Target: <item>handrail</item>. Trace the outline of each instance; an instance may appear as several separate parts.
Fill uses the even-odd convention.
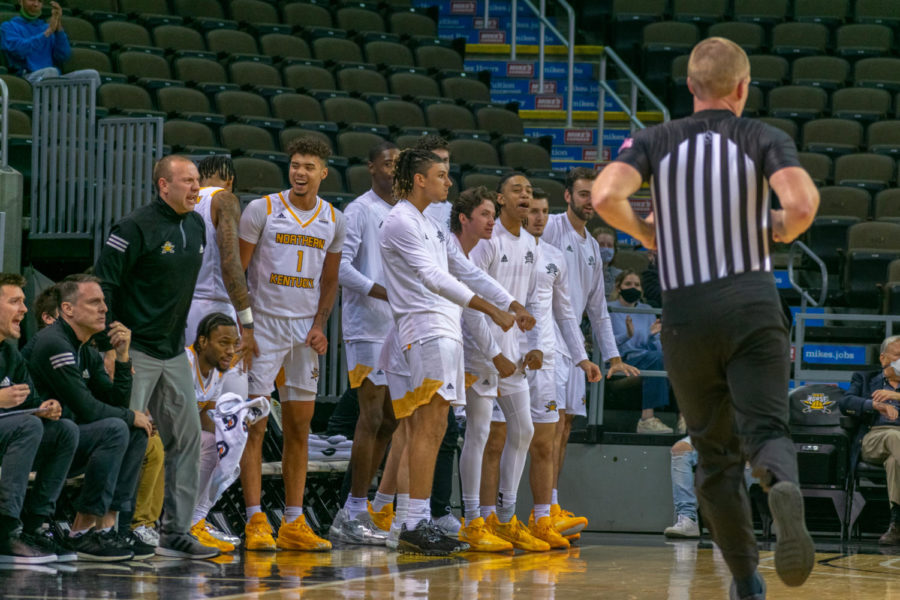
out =
[[[9,94],[8,87],[5,81],[0,78],[0,94],[2,94],[2,113],[0,113],[0,119],[2,119],[2,126],[0,126],[0,155],[0,168],[5,170],[8,166],[8,108]]]
[[[828,289],[828,274],[826,265],[811,249],[802,242],[798,240],[791,245],[788,256],[788,276],[789,282],[793,289],[798,292],[805,301],[816,307],[822,306],[826,301]],[[808,294],[806,290],[800,287],[794,278],[794,262],[795,250],[798,248],[812,259],[819,267],[821,274],[821,291],[819,301],[815,300]]]

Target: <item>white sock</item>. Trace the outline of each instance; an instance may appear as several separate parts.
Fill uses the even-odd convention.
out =
[[[384,494],[380,492],[376,492],[375,498],[372,502],[372,509],[376,512],[380,512],[383,508],[389,504],[393,504],[394,500],[394,494]]]
[[[303,510],[302,506],[285,506],[284,516],[285,522],[289,523],[294,521],[298,518],[303,515]]]
[[[410,499],[408,513],[404,521],[406,528],[410,531],[415,528],[420,521],[430,519],[430,499]]]
[[[534,517],[535,521],[543,517],[550,517],[550,504],[534,504]]]
[[[461,489],[465,517],[468,523],[479,516],[481,475],[484,452],[489,434],[493,405],[493,398],[481,396],[471,388],[466,393],[466,409],[467,421],[464,444],[460,455],[459,466]]]
[[[551,504],[559,504],[558,497],[558,490],[557,488],[553,488],[552,493]]]
[[[491,505],[487,506],[483,505],[480,508],[481,516],[486,520],[491,514],[496,512],[496,505]]]
[[[201,521],[205,519],[206,515],[206,511],[202,509],[195,508],[192,516],[192,526],[196,525]]]
[[[253,515],[261,512],[261,505],[246,506],[246,515],[248,522],[253,516]]]
[[[356,519],[359,514],[367,512],[367,498],[363,497],[362,498],[354,497],[351,493],[348,497],[344,507],[349,513],[350,519],[352,520]]]
[[[91,527],[88,527],[88,528],[80,530],[76,530],[70,529],[69,533],[69,537],[73,538],[85,534],[91,530]]]
[[[408,514],[410,499],[408,492],[407,494],[397,494],[396,510],[394,520],[398,525],[402,525]]]

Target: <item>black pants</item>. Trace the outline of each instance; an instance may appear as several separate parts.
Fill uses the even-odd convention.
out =
[[[451,512],[450,497],[452,492],[453,470],[454,461],[458,448],[459,429],[452,406],[448,411],[448,421],[446,431],[437,455],[430,502],[432,516],[437,519]]]
[[[664,293],[661,338],[665,362],[673,390],[698,454],[695,485],[703,515],[735,578],[747,577],[757,568],[758,554],[752,526],[750,505],[743,477],[744,460],[749,460],[754,470],[768,471],[774,479],[797,482],[797,462],[788,427],[788,388],[790,349],[787,324],[771,273],[754,272]]]

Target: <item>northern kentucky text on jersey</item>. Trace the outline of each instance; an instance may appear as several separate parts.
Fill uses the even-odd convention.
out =
[[[315,287],[315,282],[313,279],[275,273],[271,273],[269,277],[269,283],[285,287],[300,288],[307,288],[311,289]]]
[[[276,243],[290,245],[309,247],[325,250],[325,240],[323,239],[307,235],[283,233],[275,233],[275,239]]]

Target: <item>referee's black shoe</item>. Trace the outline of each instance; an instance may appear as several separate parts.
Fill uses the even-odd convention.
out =
[[[468,550],[469,544],[461,542],[446,535],[431,520],[421,519],[413,530],[409,530],[404,523],[399,534],[398,552],[405,554],[416,554],[430,556],[446,556],[451,554]]]
[[[787,586],[798,586],[804,583],[813,569],[815,558],[815,547],[806,527],[804,515],[804,505],[802,493],[797,484],[787,481],[780,481],[772,486],[768,494],[768,503],[774,522],[776,535],[775,558],[776,573]]]

